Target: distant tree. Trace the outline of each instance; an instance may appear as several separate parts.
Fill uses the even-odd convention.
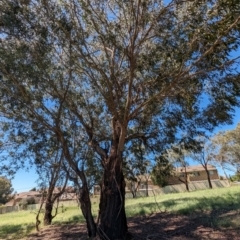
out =
[[[126,149],[125,156],[123,164],[124,176],[127,180],[126,184],[127,184],[129,190],[131,191],[133,198],[135,198],[141,183],[145,183],[147,186],[146,179],[149,175],[150,174],[146,175],[147,171],[148,162],[146,159],[147,152],[143,143],[141,140],[134,140],[128,148]],[[146,195],[148,194],[146,191]]]
[[[184,158],[180,157],[182,158],[178,160],[177,163],[179,163],[181,170],[181,172],[178,172],[177,175],[179,181],[185,184],[186,189],[189,193],[189,185],[190,177],[188,171],[187,173],[187,168],[189,165],[187,161]]]
[[[168,180],[170,176],[173,176],[174,172],[174,167],[172,163],[170,162],[166,156],[167,155],[162,154],[162,155],[156,158],[156,163],[152,170],[151,177],[154,183],[159,186],[162,187],[166,186],[168,184]]]
[[[14,189],[12,187],[11,181],[6,178],[7,177],[0,176],[0,204],[4,204],[8,202],[13,196],[12,196]]]
[[[57,214],[58,204],[54,211],[54,205],[59,199],[65,190],[68,181],[68,177],[66,173],[62,168],[63,161],[65,160],[62,148],[60,147],[60,143],[58,142],[56,137],[49,132],[46,132],[38,135],[37,139],[29,144],[28,150],[33,152],[34,157],[32,161],[36,169],[38,176],[39,188],[44,189],[44,198],[45,202],[44,209],[44,216],[43,225],[51,225],[52,221]]]
[[[137,192],[139,188],[140,184],[142,180],[142,165],[139,164],[139,161],[135,161],[135,159],[128,159],[123,163],[125,163],[124,170],[124,175],[126,179],[126,185],[132,194],[133,199],[134,198],[137,196]]]
[[[171,146],[171,148],[167,149],[166,152],[166,156],[173,165],[177,167],[180,171],[174,172],[179,181],[185,184],[186,190],[189,191],[189,184],[190,178],[187,168],[189,165],[187,157],[188,157],[190,153],[190,149],[192,148],[190,143],[184,143],[184,141],[177,144]]]
[[[91,149],[86,147],[84,138],[81,136],[77,136],[78,141],[77,141],[76,145],[71,148],[71,152],[75,152],[74,157],[70,166],[67,160],[64,164],[63,168],[68,175],[70,181],[72,181],[75,188],[77,199],[80,204],[80,207],[83,215],[86,220],[88,232],[89,237],[96,235],[97,228],[92,215],[91,210],[91,202],[89,194],[90,190],[92,190],[95,185],[101,185],[102,178],[101,180],[102,167],[99,163],[99,160]]]
[[[212,156],[212,146],[207,139],[208,138],[203,137],[202,138],[198,138],[194,147],[191,152],[192,159],[197,162],[201,164],[204,169],[206,173],[209,186],[209,188],[213,189],[212,188],[212,184],[209,171],[208,168],[208,164],[213,161]]]
[[[145,170],[144,174],[143,174],[145,182],[146,192],[146,196],[149,196],[149,181],[151,178],[152,168],[152,164],[149,160],[145,160],[144,164]]]
[[[19,204],[19,207],[20,205],[22,209],[27,209],[27,206],[33,204],[37,203],[36,202],[36,199],[33,197],[27,197],[29,198],[22,199]]]
[[[235,174],[230,177],[231,181],[240,181],[240,172],[236,172]]]
[[[29,197],[31,198],[27,198],[27,203],[28,205],[35,204],[36,203],[36,199],[33,197]]]
[[[239,122],[237,126],[235,129],[217,133],[211,140],[212,150],[212,157],[217,164],[221,166],[224,170],[226,169],[231,171],[236,172],[240,171],[240,124]]]

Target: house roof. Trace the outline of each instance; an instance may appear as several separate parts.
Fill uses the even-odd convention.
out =
[[[17,200],[17,202],[18,202],[22,200],[22,199],[26,199],[32,197],[40,197],[41,195],[41,193],[37,191],[27,191],[29,192],[25,192],[17,193],[15,194],[13,199],[6,203],[5,206],[14,206]]]
[[[70,186],[66,186],[65,191],[64,189],[64,193],[74,193],[77,191],[73,188],[75,187]],[[60,187],[55,187],[53,191],[53,193],[59,193],[62,189],[61,185]]]
[[[14,200],[11,200],[4,205],[5,206],[14,206],[15,203]]]
[[[36,191],[27,191],[29,192],[24,192],[18,193],[15,195],[15,199],[17,199],[22,198],[20,199],[26,198],[39,196],[42,194],[40,192]]]
[[[201,171],[205,171],[205,170],[202,165],[195,165],[193,166],[187,166],[186,168],[186,172],[194,172]],[[176,167],[175,170],[177,172],[185,172],[185,171],[184,167]],[[215,166],[208,164],[207,167],[208,170],[217,170]]]

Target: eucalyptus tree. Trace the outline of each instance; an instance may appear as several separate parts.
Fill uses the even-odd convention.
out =
[[[187,173],[187,168],[189,165],[189,163],[187,157],[188,157],[190,153],[188,148],[190,147],[186,145],[187,144],[181,142],[177,145],[173,145],[170,149],[167,149],[167,153],[165,155],[168,160],[174,165],[180,169],[180,172],[177,172],[175,173],[178,178],[178,180],[184,184],[186,188],[186,191],[190,192],[189,191],[189,183],[190,177],[188,171]]]
[[[217,133],[216,135],[212,137],[211,141],[212,151],[212,159],[218,164],[224,168],[228,170],[231,170],[236,172],[240,170],[240,160],[239,162],[240,156],[240,125],[239,122],[235,129],[225,131]]]
[[[68,163],[82,181],[86,183],[86,179],[83,173],[77,169],[74,160],[74,154],[76,150],[72,151],[73,145],[75,144],[74,139],[77,124],[79,127],[78,134],[81,133],[79,124],[73,119],[67,116],[71,115],[65,105],[65,99],[58,98],[62,93],[66,97],[68,90],[68,84],[66,86],[63,80],[68,76],[68,82],[72,80],[69,72],[66,66],[69,67],[71,58],[64,54],[58,59],[50,54],[55,45],[49,44],[50,40],[43,22],[35,22],[38,18],[39,8],[33,9],[28,9],[26,5],[22,5],[17,1],[7,1],[5,5],[1,1],[1,6],[3,10],[1,13],[1,19],[5,25],[1,26],[1,33],[7,29],[8,34],[2,34],[4,45],[0,50],[4,52],[7,42],[16,46],[15,50],[5,55],[7,61],[2,65],[1,72],[3,76],[1,80],[1,111],[7,120],[5,124],[11,133],[10,136],[21,135],[16,137],[23,148],[19,152],[18,158],[16,160],[16,152],[9,155],[14,157],[18,166],[23,165],[28,153],[32,157],[32,151],[28,147],[27,140],[32,139],[32,147],[36,147],[38,139],[44,140],[44,136],[53,135],[60,144],[64,157]],[[85,187],[81,193],[85,195],[83,208],[85,207],[88,215],[87,220],[92,229],[88,229],[91,238],[96,235],[96,229],[91,210],[91,204],[89,194],[89,189]],[[37,35],[31,39],[32,33],[26,23],[29,19],[24,18],[36,19],[32,23],[31,27],[37,27],[33,29]],[[15,68],[10,67],[11,73],[8,70],[8,64],[15,59],[18,63]],[[29,40],[34,40],[33,45],[28,45]],[[51,84],[52,88],[48,85],[49,81],[57,80]],[[11,86],[13,78],[17,80],[14,85]],[[68,45],[64,50],[72,51]],[[31,135],[31,129],[35,134]],[[85,104],[88,104],[88,97]],[[5,84],[6,89],[2,88]],[[23,39],[19,38],[20,34]],[[17,82],[21,79],[24,81]],[[16,78],[12,76],[16,74]],[[5,92],[8,88],[9,92]],[[60,60],[57,65],[57,60]]]
[[[48,128],[44,128],[41,124],[37,125],[28,120],[22,121],[6,121],[1,123],[6,132],[6,137],[11,147],[5,148],[5,153],[4,158],[7,158],[8,165],[7,168],[12,169],[16,172],[20,168],[33,166],[39,176],[39,181],[43,190],[43,201],[45,202],[44,217],[44,225],[50,225],[57,212],[57,207],[54,214],[54,204],[64,192],[68,179],[71,178],[73,172],[78,184],[78,196],[82,212],[87,222],[88,231],[89,237],[96,237],[96,226],[91,211],[91,204],[89,194],[92,184],[99,180],[99,175],[101,172],[101,167],[96,162],[96,158],[92,152],[86,148],[87,145],[83,135],[78,136],[79,130],[75,122],[76,120],[69,112],[66,119],[64,114],[59,116],[64,126],[64,148],[55,133]],[[56,193],[56,188],[59,191]],[[68,161],[66,159],[67,155]]]
[[[190,139],[199,131],[210,130],[215,126],[230,120],[232,107],[239,103],[239,75],[235,68],[239,55],[234,59],[230,54],[239,47],[239,2],[226,0],[204,1],[192,1],[186,5],[186,1],[173,0],[166,4],[159,0],[104,1],[100,0],[32,1],[2,0],[0,4],[1,9],[0,18],[0,70],[6,80],[1,80],[1,109],[10,117],[40,125],[44,128],[54,132],[61,145],[67,162],[74,167],[74,163],[69,148],[66,129],[61,118],[71,112],[77,118],[78,134],[86,137],[89,146],[99,155],[103,169],[101,192],[99,233],[102,239],[125,239],[128,233],[126,216],[124,206],[125,183],[122,170],[124,149],[127,144],[135,139],[144,139],[146,133],[142,131],[141,124],[148,124],[150,133],[156,136],[155,141],[161,142],[162,139],[172,141],[179,136],[175,134],[180,132]],[[207,104],[201,104],[204,98]]]
[[[174,166],[173,162],[170,162],[166,154],[167,153],[162,153],[160,156],[156,157],[155,164],[152,171],[151,176],[152,179],[155,184],[160,186],[161,187],[165,187],[167,184],[168,186],[168,178],[174,175]]]
[[[97,231],[97,225],[96,227],[97,222],[94,221],[91,209],[90,192],[94,187],[96,185],[100,185],[101,179],[101,175],[103,170],[99,160],[96,155],[92,150],[88,148],[86,141],[82,135],[78,136],[77,134],[78,132],[76,128],[72,126],[73,133],[68,141],[71,141],[71,145],[69,145],[69,151],[72,157],[72,163],[70,164],[68,160],[63,163],[63,168],[66,173],[69,177],[69,180],[73,182],[75,188],[78,201],[80,203],[80,207],[83,215],[86,220],[88,232],[88,236],[91,238],[95,238]]]
[[[128,188],[131,192],[134,199],[137,195],[137,192],[140,186],[140,184],[145,184],[146,188],[146,196],[148,196],[148,183],[150,176],[149,165],[150,167],[149,155],[150,153],[149,148],[152,149],[155,147],[156,143],[151,145],[150,141],[153,136],[147,136],[147,129],[142,128],[142,130],[144,129],[146,134],[143,139],[136,139],[132,140],[130,144],[126,144],[125,151],[123,157],[124,161],[123,162],[123,168],[124,176],[127,181],[126,183]]]
[[[44,212],[43,225],[51,225],[52,221],[56,216],[58,212],[58,207],[59,199],[65,191],[68,181],[68,174],[63,170],[62,165],[64,160],[64,156],[62,150],[53,140],[50,140],[45,143],[45,146],[42,145],[41,148],[38,148],[37,143],[34,143],[35,147],[39,149],[35,153],[35,164],[36,171],[39,177],[38,181],[42,189],[45,189],[43,193],[44,201],[45,201]],[[54,207],[55,203],[55,212],[53,211]]]
[[[126,185],[132,194],[132,197],[135,198],[137,197],[137,192],[140,186],[140,185],[143,181],[144,166],[141,164],[142,162],[132,158],[130,159],[126,159],[124,162],[124,176],[126,181]]]
[[[202,137],[197,137],[195,142],[191,150],[190,155],[194,161],[195,161],[201,164],[204,169],[206,173],[209,186],[209,188],[213,189],[212,188],[212,184],[209,169],[208,171],[209,166],[209,162],[210,163],[214,162],[214,158],[213,154],[214,150],[213,145],[209,139],[209,138],[201,136]]]
[[[88,232],[88,236],[91,238],[96,236],[97,230],[97,226],[99,215],[95,222],[91,211],[91,204],[89,195],[89,191],[93,189],[95,185],[100,185],[100,175],[102,171],[101,168],[96,160],[96,157],[92,151],[85,148],[81,148],[81,153],[76,156],[74,161],[75,163],[75,169],[67,169],[67,163],[64,164],[64,169],[68,175],[71,182],[72,180],[76,193],[77,199],[80,205],[81,210],[83,215],[86,220]]]

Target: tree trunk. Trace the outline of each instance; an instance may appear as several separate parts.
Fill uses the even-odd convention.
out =
[[[228,180],[228,183],[230,181],[228,176],[225,170],[225,169],[221,163],[220,165],[221,167],[227,180]]]
[[[130,183],[131,185],[130,184],[131,190],[131,191],[133,198],[136,198],[136,189],[135,182],[130,181],[132,182]]]
[[[96,237],[96,234],[97,230],[96,225],[93,218],[91,208],[91,202],[90,200],[88,187],[86,182],[83,182],[83,185],[80,194],[79,199],[80,205],[83,215],[86,220],[87,225],[88,233],[89,238],[92,239]]]
[[[53,204],[51,200],[52,199],[47,198],[45,205],[44,221],[44,226],[51,225],[53,217],[52,214]]]
[[[186,189],[189,193],[189,187],[187,179],[185,179],[185,183]]]
[[[74,171],[81,180],[82,182],[82,189],[80,186],[78,182],[77,178],[72,178],[72,179],[78,187],[79,189],[79,194],[78,198],[79,198],[80,205],[83,215],[86,220],[87,225],[88,235],[90,239],[95,237],[96,235],[96,225],[93,218],[91,210],[91,204],[87,182],[87,180],[84,171],[79,170],[78,165],[77,163],[73,161],[71,154],[70,154],[67,142],[64,138],[62,133],[59,129],[56,134],[63,146],[64,154],[65,158],[67,159],[69,164]]]
[[[206,168],[207,177],[209,185],[209,188],[212,189],[212,185],[209,172]]]
[[[149,196],[148,189],[148,179],[146,179],[146,196],[148,197]]]
[[[103,178],[101,191],[100,206],[100,217],[99,232],[101,239],[119,240],[128,239],[128,232],[127,221],[125,211],[125,183],[121,165],[122,163],[122,158],[113,153],[114,150],[105,162]]]
[[[186,189],[189,193],[188,177],[187,170],[186,169],[186,165],[185,167],[185,183]]]

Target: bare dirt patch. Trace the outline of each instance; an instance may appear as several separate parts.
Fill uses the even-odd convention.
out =
[[[240,215],[238,211],[219,211],[205,213],[201,213],[184,216],[185,215],[177,215],[170,213],[158,213],[147,216],[133,217],[128,219],[129,232],[133,235],[133,240],[191,240],[207,240],[211,239],[216,240],[240,240],[240,224],[238,225],[234,224],[234,221],[240,223]],[[34,233],[28,236],[27,240],[87,240],[86,224],[65,224],[63,225],[55,225],[42,229],[39,233]]]

